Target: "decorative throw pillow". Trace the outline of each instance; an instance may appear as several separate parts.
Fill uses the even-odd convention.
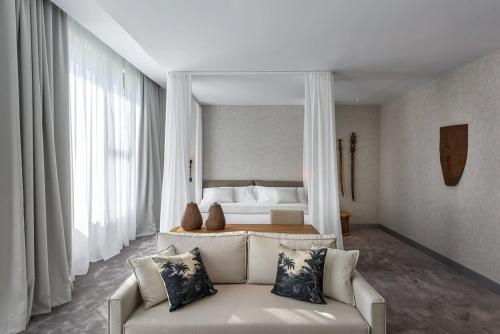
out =
[[[302,250],[293,249],[280,245],[276,280],[275,284],[271,292],[278,295],[292,298],[317,304],[327,304],[323,297],[323,271],[327,248],[318,249]]]
[[[197,247],[190,251],[179,255],[171,256],[154,256],[153,260],[159,273],[164,283],[170,304],[170,311],[173,311],[183,306],[210,295],[214,295],[217,291],[214,287],[208,275],[203,263],[199,249]]]
[[[351,306],[355,306],[354,294],[352,284],[352,276],[356,266],[359,256],[359,250],[347,251],[329,248],[328,249],[325,261],[323,279],[323,291],[325,295]],[[320,247],[313,247],[313,249],[320,249]]]
[[[133,269],[144,303],[145,308],[148,309],[166,300],[167,296],[163,282],[156,268],[155,264],[152,260],[153,256],[170,256],[175,255],[174,247],[171,246],[164,250],[148,256],[128,259],[128,263]]]

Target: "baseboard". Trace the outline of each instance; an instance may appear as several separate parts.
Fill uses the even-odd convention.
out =
[[[349,227],[350,230],[355,229],[368,229],[379,229],[381,228],[381,224],[375,223],[377,224],[361,223],[351,223],[350,222]]]
[[[473,280],[482,286],[495,293],[500,295],[500,284],[468,268],[443,255],[438,253],[427,247],[411,239],[406,237],[391,229],[378,223],[378,227],[385,232],[393,236],[407,244],[419,250],[435,259],[461,274]]]

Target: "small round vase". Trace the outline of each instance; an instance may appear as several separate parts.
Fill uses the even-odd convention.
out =
[[[191,202],[187,204],[183,214],[181,221],[181,225],[184,231],[188,231],[193,230],[197,230],[201,228],[203,221],[200,211],[196,203]]]
[[[210,230],[222,230],[224,229],[226,224],[224,214],[221,205],[216,202],[214,202],[210,207],[208,212],[208,216],[206,221],[205,224],[207,229]]]

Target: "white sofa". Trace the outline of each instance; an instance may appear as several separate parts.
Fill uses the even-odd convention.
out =
[[[132,274],[108,299],[108,333],[113,334],[164,334],[202,334],[236,333],[240,334],[253,333],[263,334],[280,333],[314,333],[321,334],[366,333],[381,334],[385,333],[386,322],[385,315],[385,301],[358,272],[354,272],[352,280],[355,300],[355,308],[329,298],[326,304],[313,304],[275,295],[270,292],[275,275],[277,256],[273,255],[281,243],[297,248],[306,248],[312,245],[326,245],[335,240],[334,236],[270,234],[237,232],[237,233],[203,234],[180,234],[172,233],[158,234],[157,243],[158,251],[173,245],[177,253],[185,252],[197,246],[201,251],[203,260],[208,273],[217,288],[218,293],[195,302],[173,312],[169,312],[169,303],[166,301],[150,309],[145,309],[136,279]]]

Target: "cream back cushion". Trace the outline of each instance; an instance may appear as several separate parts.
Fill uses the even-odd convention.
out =
[[[274,284],[276,277],[279,249],[280,244],[293,249],[310,249],[313,245],[318,246],[332,248],[336,248],[336,237],[332,234],[328,235],[310,234],[292,234],[268,233],[248,232],[248,273],[247,282],[251,284]]]
[[[187,252],[196,247],[200,249],[203,262],[210,278],[213,283],[244,283],[246,278],[246,232],[234,232],[212,233],[203,234],[199,233],[158,233],[157,238],[157,249],[164,249],[170,246],[174,247],[177,254]]]
[[[175,255],[175,251],[174,247],[168,247],[168,248],[159,252],[158,253],[146,256],[133,258],[129,258],[128,262],[133,269],[144,303],[145,308],[148,309],[162,302],[167,299],[167,293],[162,278],[158,273],[155,265],[152,259],[152,257],[156,255],[163,256],[170,256]]]
[[[352,276],[356,266],[359,256],[359,251],[357,250],[348,251],[333,249],[328,249],[325,261],[323,279],[323,291],[325,295],[351,306],[355,306],[354,292],[352,285]]]

